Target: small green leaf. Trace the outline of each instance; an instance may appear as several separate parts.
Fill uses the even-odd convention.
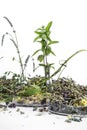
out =
[[[33,56],[40,51],[42,50],[40,49],[38,49],[38,50],[34,52],[32,56]]]
[[[54,52],[51,50],[50,49],[50,53],[54,55],[55,56],[56,56]]]
[[[44,40],[46,40],[47,37],[46,34],[42,34],[42,37],[40,37]]]
[[[46,47],[46,42],[42,41],[44,42],[41,42],[42,46],[41,48],[42,52],[44,52]]]
[[[55,67],[53,66],[50,67],[53,69],[55,69]]]
[[[48,36],[47,35],[47,40],[50,41],[52,41],[50,37]]]
[[[54,55],[56,54],[52,51],[50,46],[47,46],[46,51],[45,49],[45,54],[48,55],[49,55],[50,53]]]
[[[50,66],[54,65],[54,63],[53,63],[49,64],[47,65]]]
[[[34,42],[35,42],[42,37],[38,36],[34,39],[33,43]]]
[[[52,25],[52,21],[48,23],[46,27],[46,31],[49,31]]]
[[[41,62],[44,60],[44,55],[39,55],[37,59]]]
[[[43,28],[40,30],[36,30],[35,33],[39,35],[45,34],[46,32],[47,31]]]
[[[43,34],[39,31],[35,31],[35,33],[40,35]]]
[[[51,41],[47,44],[49,45],[59,43],[59,41]]]
[[[53,68],[54,69],[53,65],[55,64],[53,63],[45,65],[46,67]]]
[[[45,54],[48,55],[51,53],[51,47],[47,46],[46,51],[45,49]]]

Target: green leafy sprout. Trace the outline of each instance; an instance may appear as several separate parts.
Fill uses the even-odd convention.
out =
[[[50,29],[52,25],[52,21],[48,23],[47,26],[43,26],[37,29],[35,32],[37,36],[36,38],[35,36],[34,42],[36,42],[40,43],[41,47],[40,49],[36,50],[33,54],[33,56],[40,52],[40,53],[37,58],[37,59],[40,63],[38,67],[37,68],[41,66],[44,68],[44,72],[45,78],[46,79],[50,77],[50,69],[53,68],[55,67],[53,67],[54,63],[48,63],[48,56],[52,54],[52,55],[56,56],[51,47],[52,44],[54,44],[58,43],[58,41],[52,40],[50,36],[51,32]]]

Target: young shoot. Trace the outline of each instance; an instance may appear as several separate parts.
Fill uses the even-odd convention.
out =
[[[50,35],[51,33],[50,28],[51,30],[52,22],[52,21],[48,23],[47,26],[43,26],[37,29],[35,32],[37,36],[35,37],[34,42],[38,42],[41,46],[41,48],[37,50],[33,53],[33,56],[37,54],[38,52],[38,56],[37,59],[39,62],[39,66],[42,66],[44,69],[44,73],[45,79],[49,78],[50,76],[50,69],[53,68],[55,67],[53,67],[54,63],[49,63],[48,60],[48,56],[50,55],[54,55],[55,57],[55,54],[51,47],[52,44],[54,44],[58,43],[58,41],[52,40]],[[39,53],[40,51],[40,55]]]

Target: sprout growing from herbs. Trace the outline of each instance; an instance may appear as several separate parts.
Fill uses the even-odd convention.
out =
[[[57,41],[52,40],[50,36],[51,32],[50,29],[52,25],[52,21],[48,23],[47,26],[43,26],[37,29],[35,32],[37,35],[37,37],[35,37],[34,42],[39,42],[41,46],[41,48],[37,50],[33,53],[33,56],[37,54],[38,52],[42,52],[38,55],[37,59],[40,63],[39,66],[42,66],[44,68],[44,72],[45,78],[46,79],[50,77],[50,69],[53,68],[55,67],[53,67],[54,63],[48,63],[48,56],[52,54],[53,55],[55,56],[55,54],[52,49],[51,46],[53,44],[55,44],[59,42]]]

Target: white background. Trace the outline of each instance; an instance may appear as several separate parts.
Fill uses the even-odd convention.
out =
[[[24,60],[28,54],[32,55],[35,50],[39,48],[39,43],[33,43],[33,40],[35,37],[34,31],[39,27],[43,25],[47,25],[48,22],[53,21],[53,24],[51,30],[52,34],[51,35],[53,40],[57,40],[60,42],[52,47],[55,52],[56,56],[57,57],[51,56],[50,55],[49,60],[53,63],[55,63],[56,70],[59,66],[59,62],[60,60],[64,60],[67,58],[76,51],[80,49],[87,49],[87,0],[0,0],[0,41],[3,34],[3,33],[8,32],[7,31],[11,33],[11,29],[9,25],[3,17],[4,16],[8,17],[13,24],[15,29],[17,33],[21,55],[22,56]],[[70,77],[74,79],[77,83],[83,84],[87,84],[87,52],[82,52],[79,54],[70,61],[67,65],[67,67],[64,71],[61,76]],[[0,74],[2,74],[6,71],[11,71],[19,73],[20,69],[19,65],[17,61],[13,62],[12,57],[17,57],[16,51],[13,45],[9,40],[7,37],[4,42],[4,46],[0,48],[0,57],[4,56],[4,58],[0,60]],[[43,72],[42,68],[38,70],[33,74],[32,68],[32,59],[30,58],[26,72],[26,74],[32,74],[30,75],[42,74]],[[36,65],[37,67],[37,62]]]

